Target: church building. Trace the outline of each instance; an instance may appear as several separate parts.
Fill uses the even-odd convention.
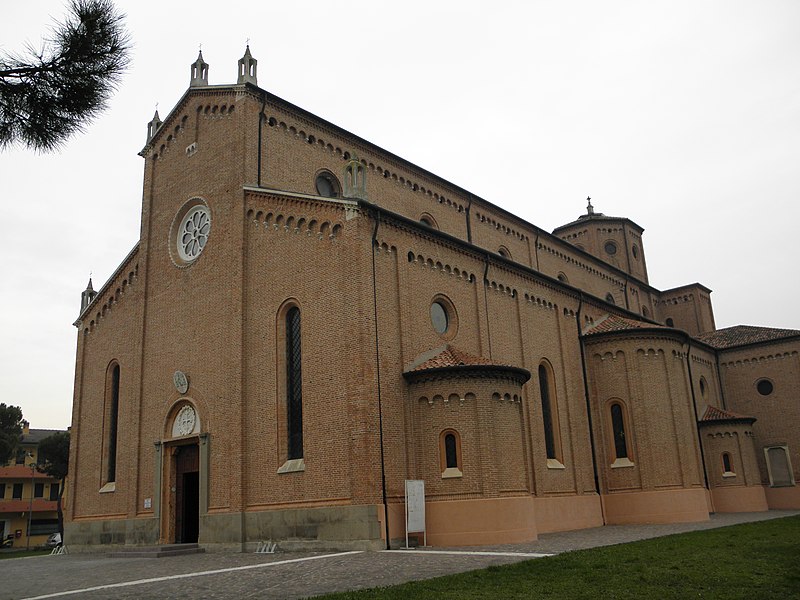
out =
[[[211,86],[202,52],[191,68],[189,88],[163,121],[156,112],[146,131],[140,239],[99,291],[87,286],[76,323],[78,331],[66,541],[71,550],[195,542],[208,549],[250,551],[267,539],[286,549],[380,549],[405,543],[405,480],[424,480],[427,543],[439,547],[531,541],[542,533],[617,524],[704,521],[711,513],[800,508],[800,331],[744,326],[716,330],[709,289],[698,282],[663,291],[649,285],[643,228],[629,218],[603,215],[589,202],[585,214],[550,232],[257,86],[257,62],[246,49],[234,84]]]

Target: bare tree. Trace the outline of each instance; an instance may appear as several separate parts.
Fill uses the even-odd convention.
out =
[[[50,38],[45,41],[40,51],[28,45],[25,55],[0,55],[0,150],[18,142],[37,151],[51,151],[59,147],[72,134],[80,131],[106,107],[106,102],[118,84],[129,63],[130,42],[123,24],[123,16],[117,12],[111,0],[71,0],[69,7],[70,13],[65,22],[54,25]]]

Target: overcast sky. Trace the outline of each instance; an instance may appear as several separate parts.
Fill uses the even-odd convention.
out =
[[[541,2],[461,1],[347,2],[142,1],[116,2],[125,14],[134,45],[133,63],[106,112],[56,154],[40,155],[18,148],[0,153],[0,328],[0,401],[20,406],[33,428],[64,428],[70,424],[79,300],[90,273],[98,290],[133,246],[139,235],[143,161],[139,156],[156,103],[163,119],[188,87],[190,67],[201,43],[213,84],[232,84],[247,40],[256,59],[260,86],[453,182],[549,231],[582,215],[589,195],[597,211],[629,218],[646,229],[643,240],[652,285],[664,289],[698,281],[711,288],[718,328],[744,324],[800,329],[797,216],[800,199],[800,1]],[[6,2],[0,24],[0,52],[20,50],[27,41],[38,46],[49,24],[65,15],[65,1]]]

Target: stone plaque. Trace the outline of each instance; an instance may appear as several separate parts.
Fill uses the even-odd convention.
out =
[[[173,379],[175,387],[179,393],[184,394],[188,391],[189,386],[188,377],[181,371],[179,370],[174,373]]]

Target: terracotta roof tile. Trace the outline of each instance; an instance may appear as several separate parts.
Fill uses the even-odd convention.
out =
[[[24,479],[31,480],[31,470],[30,466],[18,465],[12,465],[0,467],[0,479]],[[34,479],[49,479],[51,478],[47,475],[34,470]]]
[[[755,420],[754,417],[750,417],[721,409],[713,406],[708,406],[703,416],[700,420],[701,422],[718,421],[745,419],[750,419]]]
[[[715,348],[722,349],[745,345],[775,341],[800,335],[799,330],[769,328],[765,327],[739,325],[697,335],[697,339]]]
[[[473,366],[496,365],[492,361],[466,353],[448,344],[442,350],[431,357],[427,359],[426,355],[422,355],[424,362],[408,370],[411,372],[440,368],[458,366]]]
[[[642,328],[657,328],[670,329],[660,325],[644,322],[611,314],[607,314],[584,329],[584,335],[592,335],[611,332],[613,331],[630,330]]]

